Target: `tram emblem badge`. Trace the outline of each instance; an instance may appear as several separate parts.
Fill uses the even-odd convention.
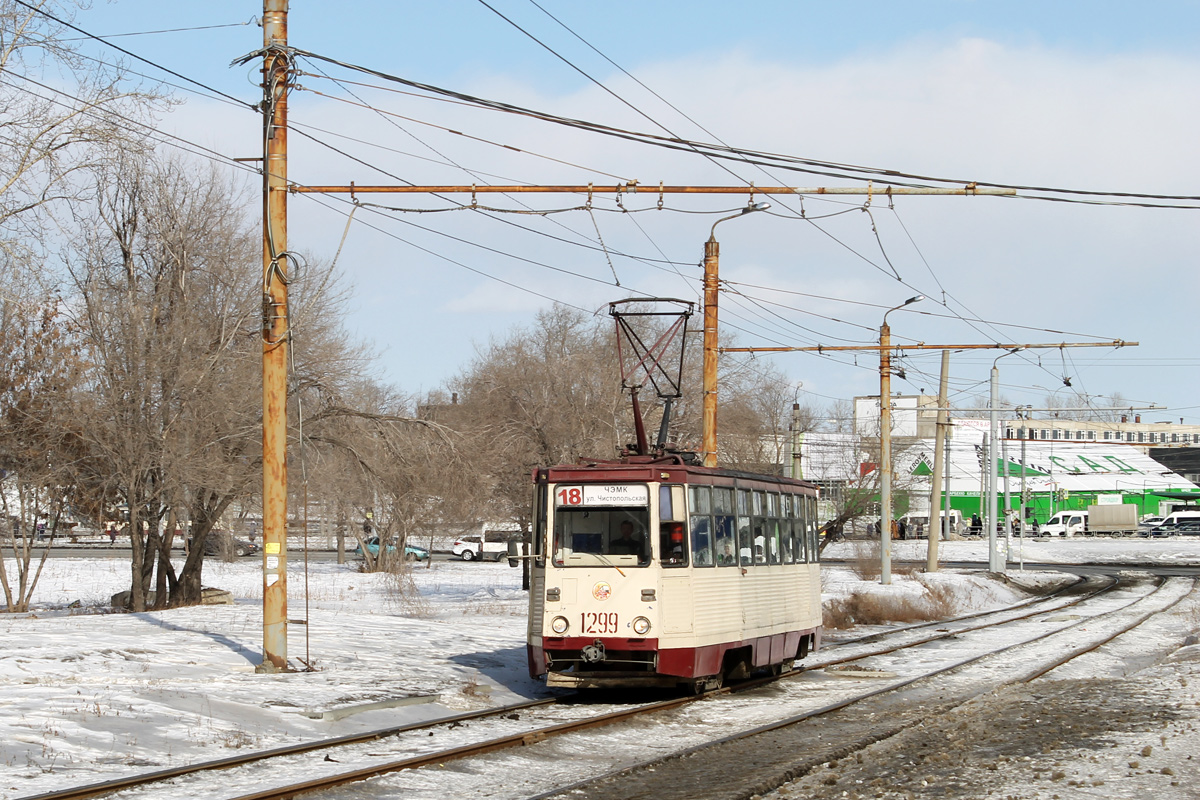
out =
[[[607,600],[611,596],[612,590],[610,584],[606,582],[598,582],[593,588],[592,593],[594,598],[601,601]]]

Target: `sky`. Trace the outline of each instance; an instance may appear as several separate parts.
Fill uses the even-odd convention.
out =
[[[1196,106],[1200,3],[1164,2],[1143,6],[1105,2],[755,3],[674,2],[585,4],[538,0],[306,3],[290,5],[289,44],[305,51],[466,94],[626,129],[807,158],[969,181],[1114,192],[1197,196]],[[1078,204],[1015,198],[961,197],[836,198],[772,198],[772,209],[720,225],[723,342],[743,346],[870,345],[886,310],[919,293],[927,299],[888,316],[894,342],[927,344],[1140,342],[1137,348],[1026,349],[999,362],[1002,398],[1018,405],[1073,404],[1078,390],[1104,406],[1117,393],[1125,405],[1166,407],[1142,418],[1200,423],[1199,381],[1188,322],[1196,290],[1197,210]],[[577,209],[546,216],[462,210],[416,213],[353,208],[345,197],[293,196],[289,245],[321,272],[334,260],[350,289],[348,324],[380,352],[381,377],[408,393],[435,390],[452,380],[491,339],[504,337],[556,301],[603,315],[609,302],[643,295],[699,300],[702,249],[713,222],[750,202],[747,195],[657,198],[644,192],[622,198],[551,195],[479,195],[478,204],[513,210]],[[611,184],[817,187],[866,183],[712,160],[396,91],[404,86],[305,58],[290,108],[289,178],[307,184]],[[260,100],[253,65],[230,67],[232,60],[261,48],[258,4],[220,0],[198,3],[95,2],[77,24],[100,35],[210,26],[224,27],[112,38],[133,53],[251,104]],[[879,391],[877,354],[747,356],[746,369],[777,366],[801,403],[817,407]],[[179,91],[185,101],[159,121],[160,130],[232,157],[261,154],[259,116],[205,92]],[[989,369],[1002,350],[975,350],[951,356],[951,406],[968,407],[986,400]],[[891,389],[906,394],[936,391],[939,353],[905,354]],[[470,203],[470,196],[374,195],[365,201],[424,211]]]

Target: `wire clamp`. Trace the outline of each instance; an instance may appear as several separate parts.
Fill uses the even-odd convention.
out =
[[[588,188],[588,195],[586,203],[586,208],[590,210],[592,208],[593,198],[593,184],[589,181]],[[619,191],[618,193],[618,205],[619,203]]]
[[[664,188],[663,183],[664,182],[660,181],[659,194],[657,205],[658,210],[662,210],[664,206]]]
[[[754,206],[755,202],[755,186],[752,180],[749,185],[750,190],[749,195],[748,206]]]
[[[477,201],[476,184],[472,184],[471,197],[471,208],[473,209],[477,208]]]
[[[864,210],[870,207],[872,203],[873,193],[873,182],[868,180],[868,186],[867,199],[863,207]]]

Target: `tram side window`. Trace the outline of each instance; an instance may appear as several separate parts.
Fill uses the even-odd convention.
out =
[[[696,567],[709,567],[715,564],[712,517],[711,488],[706,486],[691,486],[689,490],[689,509],[692,556],[692,564]]]
[[[751,528],[753,560],[755,564],[768,564],[769,544],[769,528],[768,521],[764,516],[767,510],[766,493],[761,491],[752,491],[751,496]]]
[[[757,516],[751,518],[751,526],[753,550],[753,563],[758,564],[767,564],[770,545],[770,521],[766,518]]]
[[[691,516],[691,540],[693,556],[693,566],[700,567],[709,567],[714,565],[712,535],[712,517],[695,514]]]
[[[791,522],[792,496],[784,494],[780,497],[781,503],[779,511],[780,517],[779,523],[780,527],[781,551],[782,564],[794,564],[793,547],[793,528]]]
[[[806,550],[807,513],[806,497],[796,495],[793,499],[793,510],[792,521],[797,563],[803,563],[807,561]]]
[[[754,532],[752,528],[753,523],[749,514],[752,506],[751,491],[743,489],[736,490],[737,508],[737,551],[738,563],[743,566],[751,565],[754,560]]]
[[[734,489],[713,487],[714,538],[716,561],[719,566],[733,566],[737,564],[737,549],[735,537],[735,518]]]
[[[782,559],[780,538],[781,540],[781,529],[780,520],[776,518],[768,518],[766,522],[767,528],[767,553],[768,563],[774,565],[780,564]]]
[[[737,519],[737,530],[738,542],[737,551],[739,564],[745,567],[754,563],[754,535],[752,518],[740,515]]]
[[[805,554],[803,512],[804,514],[804,498],[800,496],[794,496],[791,516],[793,536],[793,546],[796,563],[804,563],[806,559]]]

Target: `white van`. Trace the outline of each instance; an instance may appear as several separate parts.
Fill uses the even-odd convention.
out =
[[[1165,533],[1169,534],[1183,522],[1200,521],[1200,511],[1176,511],[1165,517],[1155,528],[1161,529],[1160,534]]]
[[[1088,514],[1087,510],[1058,511],[1039,529],[1039,536],[1059,536],[1068,537],[1085,534],[1088,530],[1087,524]]]

